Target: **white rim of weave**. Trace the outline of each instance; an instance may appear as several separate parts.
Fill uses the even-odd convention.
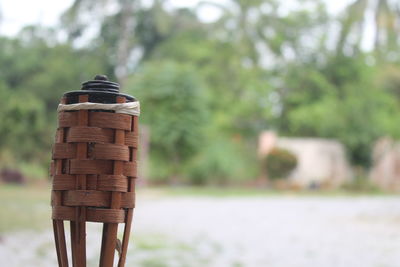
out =
[[[114,113],[120,113],[127,114],[135,116],[139,116],[140,114],[140,104],[138,100],[134,102],[122,103],[108,104],[96,103],[86,102],[71,104],[59,104],[57,110],[59,112],[63,111],[84,110],[111,110],[116,112]]]

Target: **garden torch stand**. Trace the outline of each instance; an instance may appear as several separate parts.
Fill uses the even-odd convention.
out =
[[[58,126],[52,154],[51,174],[52,178],[52,192],[51,199],[53,224],[58,263],[60,267],[68,267],[68,260],[64,221],[70,221],[71,257],[72,267],[86,267],[86,222],[94,222],[103,223],[103,229],[100,256],[100,267],[111,267],[114,263],[115,249],[119,252],[118,267],[125,265],[135,200],[135,181],[137,170],[136,160],[138,143],[138,129],[139,103],[134,97],[120,93],[118,84],[107,80],[107,76],[97,75],[94,80],[83,83],[81,90],[64,93],[58,108]],[[118,226],[121,223],[125,224],[123,234],[122,241],[117,240]]]

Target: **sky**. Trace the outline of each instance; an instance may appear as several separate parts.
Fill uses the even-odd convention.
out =
[[[22,27],[31,24],[40,24],[44,26],[52,26],[56,25],[60,14],[72,4],[73,0],[0,0],[0,10],[1,14],[0,29],[0,34],[10,36],[17,34]]]
[[[1,14],[0,29],[0,34],[10,36],[16,35],[23,26],[31,24],[39,24],[45,26],[55,26],[61,13],[65,10],[72,4],[73,0],[36,0],[32,1],[24,0],[0,0],[0,10]],[[329,11],[334,14],[339,12],[352,0],[325,0]],[[211,21],[217,17],[219,13],[214,9],[208,8],[206,9],[202,9],[199,17],[205,21]],[[172,6],[179,7],[187,6],[188,7],[196,5],[201,0],[170,0]],[[228,2],[228,0],[215,0],[210,2],[224,3]]]
[[[71,6],[74,0],[0,0],[0,35],[14,36],[26,25],[38,24],[44,26],[56,26],[60,16],[67,8]],[[366,51],[372,50],[375,31],[372,26],[370,18],[367,22],[367,26],[364,30],[364,37],[360,46]],[[337,15],[350,3],[355,0],[324,0],[326,4],[329,13],[333,15]],[[201,20],[205,22],[212,22],[218,18],[220,10],[210,7],[200,9],[198,15]],[[203,0],[168,0],[169,7],[192,7]],[[294,0],[284,0],[288,11],[295,7]],[[225,4],[230,2],[230,0],[208,0],[208,2],[213,2],[221,4]],[[145,1],[152,2],[152,0],[143,0]]]

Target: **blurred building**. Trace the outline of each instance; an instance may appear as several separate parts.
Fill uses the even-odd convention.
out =
[[[298,163],[296,167],[288,177],[289,181],[294,184],[302,187],[323,186],[335,187],[339,186],[351,178],[351,170],[349,162],[347,160],[344,146],[340,142],[331,139],[311,138],[297,138],[279,137],[273,132],[267,131],[260,134],[259,141],[259,155],[262,157],[266,156],[274,147],[283,148],[293,153],[297,158]]]
[[[373,166],[370,173],[370,177],[373,183],[377,185],[381,188],[387,190],[400,190],[400,143],[396,142],[389,138],[382,138],[377,141],[373,149]]]

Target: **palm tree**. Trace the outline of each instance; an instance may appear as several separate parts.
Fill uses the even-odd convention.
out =
[[[199,8],[205,5],[213,6],[221,10],[222,15],[219,20],[215,22],[214,31],[216,34],[223,33],[223,37],[228,41],[235,44],[239,53],[247,64],[256,67],[263,67],[263,62],[266,58],[274,64],[285,62],[288,58],[297,59],[303,56],[305,46],[310,47],[310,41],[304,42],[304,36],[315,37],[318,39],[316,29],[325,25],[327,18],[325,7],[320,0],[309,0],[299,1],[299,7],[285,14],[281,14],[282,7],[285,7],[284,3],[276,0],[232,0],[227,4],[223,5],[210,1],[200,1]],[[300,4],[306,2],[312,6],[312,10],[304,7]],[[313,44],[318,45],[318,40]],[[293,56],[286,56],[290,53]]]
[[[72,6],[66,11],[62,17],[63,28],[67,31],[67,35],[72,42],[82,37],[87,39],[86,30],[92,30],[97,27],[99,31],[90,44],[103,46],[114,67],[114,71],[119,83],[123,84],[130,72],[143,60],[147,59],[153,51],[155,47],[181,29],[186,27],[190,27],[197,22],[194,15],[184,10],[167,11],[164,5],[167,0],[154,0],[150,7],[145,5],[143,0],[118,0],[116,1],[104,0],[95,1],[91,0],[75,0]]]
[[[337,47],[338,53],[342,53],[346,50],[346,46],[358,50],[364,37],[363,34],[366,28],[369,27],[368,21],[372,21],[372,26],[375,32],[375,37],[373,43],[373,49],[379,54],[397,49],[399,42],[399,38],[398,34],[400,29],[400,5],[399,1],[393,0],[356,0],[347,7],[341,19],[341,30]]]

